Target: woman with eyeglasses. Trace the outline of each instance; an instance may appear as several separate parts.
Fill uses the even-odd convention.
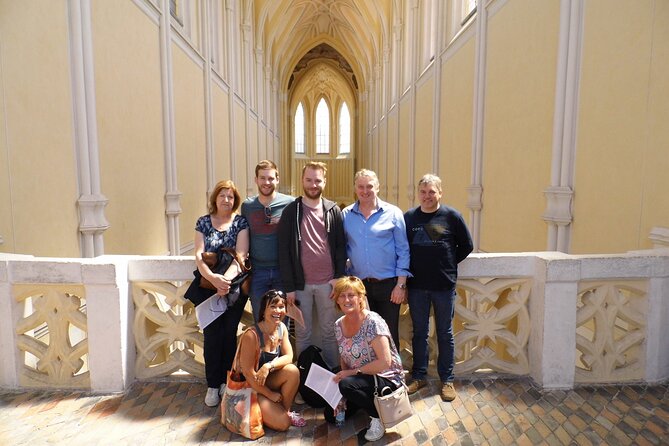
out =
[[[376,441],[383,437],[385,430],[374,405],[375,374],[380,388],[388,387],[393,391],[403,384],[404,374],[400,356],[393,341],[388,325],[380,315],[367,309],[365,284],[354,275],[338,279],[334,286],[333,294],[335,305],[345,314],[335,322],[335,332],[339,348],[341,369],[333,378],[339,385],[339,389],[345,401],[345,413],[347,417],[362,409],[372,418],[365,436],[366,441]],[[331,408],[325,407],[325,419],[334,423],[335,415]]]
[[[307,424],[304,418],[299,414],[290,410],[299,386],[299,370],[293,363],[293,351],[289,340],[288,329],[282,321],[286,316],[286,295],[282,291],[270,290],[263,295],[260,304],[259,321],[242,335],[238,349],[240,371],[258,395],[258,399],[263,419],[263,425],[278,431],[286,431],[291,425],[301,427]]]
[[[246,218],[236,213],[241,202],[239,193],[231,180],[224,180],[217,183],[209,198],[209,213],[198,219],[195,228],[194,249],[197,268],[202,277],[215,286],[219,295],[227,295],[230,289],[230,281],[222,275],[212,271],[202,259],[202,252],[219,252],[221,248],[234,248],[239,258],[246,259],[249,251],[249,225]],[[205,405],[212,407],[218,405],[227,380],[227,372],[231,367],[234,356],[237,332],[247,299],[245,295],[239,297],[235,303],[203,329],[204,341],[203,349],[205,366],[205,372],[208,388],[205,398]],[[201,290],[212,295],[213,291]]]

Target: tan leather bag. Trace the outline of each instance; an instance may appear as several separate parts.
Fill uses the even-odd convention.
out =
[[[219,272],[219,257],[217,252],[202,252],[202,261],[209,267],[212,272],[217,272],[233,280],[238,276],[242,274],[246,274],[246,278],[242,282],[240,286],[241,293],[245,295],[249,295],[251,280],[250,273],[251,267],[249,259],[242,259],[234,249],[228,248],[221,248],[221,251],[227,252],[233,259],[225,272]],[[202,276],[200,280],[199,286],[207,289],[216,290],[215,286]]]

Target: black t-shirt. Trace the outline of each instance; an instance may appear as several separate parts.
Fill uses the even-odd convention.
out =
[[[410,285],[417,288],[432,290],[440,290],[454,285],[457,280],[457,264],[465,258],[473,249],[471,237],[461,214],[456,210],[447,206],[441,205],[434,213],[425,213],[418,207],[405,212],[406,231],[410,247],[410,269],[413,276],[410,280]]]

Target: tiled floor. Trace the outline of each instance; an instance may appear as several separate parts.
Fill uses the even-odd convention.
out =
[[[377,444],[416,445],[512,445],[564,444],[649,445],[669,444],[669,383],[655,386],[631,386],[583,387],[568,391],[543,391],[527,380],[487,378],[455,382],[458,398],[452,403],[443,403],[438,395],[439,384],[436,380],[411,397],[416,415],[387,432]],[[37,391],[17,393],[0,390],[0,445],[39,445],[56,444],[79,445],[189,445],[221,443],[244,444],[249,442],[228,432],[219,422],[220,409],[203,406],[205,387],[201,382],[167,381],[134,384],[126,394],[100,396],[74,392],[69,393]],[[304,428],[292,428],[286,433],[270,431],[257,442],[264,444],[288,444],[351,445],[362,444],[368,417],[360,413],[339,429],[323,421],[322,411],[299,406],[308,422]]]

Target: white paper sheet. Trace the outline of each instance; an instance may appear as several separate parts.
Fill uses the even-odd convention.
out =
[[[333,379],[335,374],[312,362],[305,384],[308,387],[312,389],[324,398],[327,403],[335,410],[342,397],[338,385]]]
[[[203,329],[220,316],[227,310],[227,300],[226,296],[219,296],[218,294],[214,294],[199,305],[195,307],[198,323],[201,329]]]

